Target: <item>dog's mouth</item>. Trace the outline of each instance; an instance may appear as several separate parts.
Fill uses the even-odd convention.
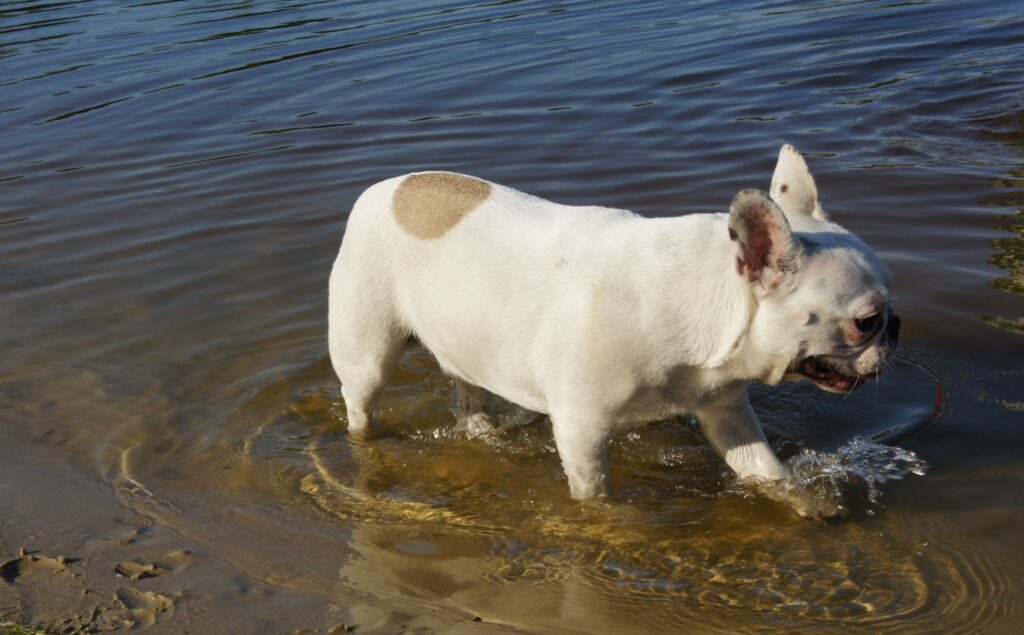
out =
[[[866,377],[861,375],[848,375],[838,370],[824,358],[820,356],[811,356],[804,359],[797,364],[794,372],[812,381],[823,389],[835,392],[849,392],[854,390],[866,381]]]

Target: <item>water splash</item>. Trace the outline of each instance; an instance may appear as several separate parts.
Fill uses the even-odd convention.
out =
[[[893,480],[899,480],[909,475],[923,476],[927,471],[929,465],[912,451],[898,447],[878,444],[856,437],[833,452],[823,452],[805,448],[785,463],[791,475],[778,485],[782,498],[798,500],[815,508],[826,509],[831,505],[845,511],[852,492],[868,504],[867,513],[873,515],[874,511],[871,506],[878,505],[882,492],[882,485]]]

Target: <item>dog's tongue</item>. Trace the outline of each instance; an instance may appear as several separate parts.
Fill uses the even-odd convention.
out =
[[[839,375],[835,375],[831,382],[833,386],[840,389],[845,391],[850,390],[854,382],[854,381],[848,378]]]
[[[804,372],[815,377],[819,381],[833,388],[844,391],[852,390],[857,381],[856,378],[847,377],[839,373],[822,363],[812,358],[805,359],[802,365]]]

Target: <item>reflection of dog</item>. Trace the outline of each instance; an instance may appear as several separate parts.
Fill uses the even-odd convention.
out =
[[[342,388],[352,434],[367,433],[371,424],[371,409],[412,333],[455,379],[475,429],[486,427],[488,392],[551,416],[555,439],[574,499],[602,496],[606,491],[606,447],[610,434],[645,422],[685,412],[695,413],[712,445],[741,477],[780,479],[787,473],[769,446],[745,394],[749,379],[776,385],[782,379],[809,379],[825,390],[845,393],[880,371],[894,351],[900,323],[889,307],[889,274],[868,246],[824,216],[812,175],[798,150],[783,146],[768,194],[744,189],[733,200],[729,213],[650,219],[617,209],[560,205],[472,177],[442,172],[416,173],[372,185],[356,202],[329,283],[329,349]]]

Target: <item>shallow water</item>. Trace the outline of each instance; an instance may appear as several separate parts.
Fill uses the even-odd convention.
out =
[[[421,3],[393,2],[29,2],[0,5],[0,461],[17,461],[2,442],[7,437],[81,466],[125,508],[200,545],[204,553],[263,585],[363,605],[486,622],[532,632],[851,630],[1013,632],[1022,627],[1024,386],[1024,104],[1024,16],[1000,2],[632,3],[560,2]],[[724,210],[738,188],[767,187],[778,146],[786,141],[805,151],[830,214],[875,247],[894,273],[896,305],[904,323],[898,362],[881,380],[844,399],[803,385],[753,389],[753,402],[773,440],[811,486],[840,491],[853,518],[839,525],[812,526],[783,506],[737,485],[688,419],[660,422],[616,439],[611,452],[614,495],[606,505],[579,505],[569,500],[547,421],[509,407],[502,415],[508,429],[490,440],[467,440],[451,412],[450,384],[422,348],[409,349],[380,406],[391,433],[371,445],[349,442],[341,398],[325,347],[326,280],[352,201],[369,183],[404,172],[435,167],[471,173],[562,202],[626,207],[650,216]],[[853,467],[851,483],[828,480],[837,466]]]

